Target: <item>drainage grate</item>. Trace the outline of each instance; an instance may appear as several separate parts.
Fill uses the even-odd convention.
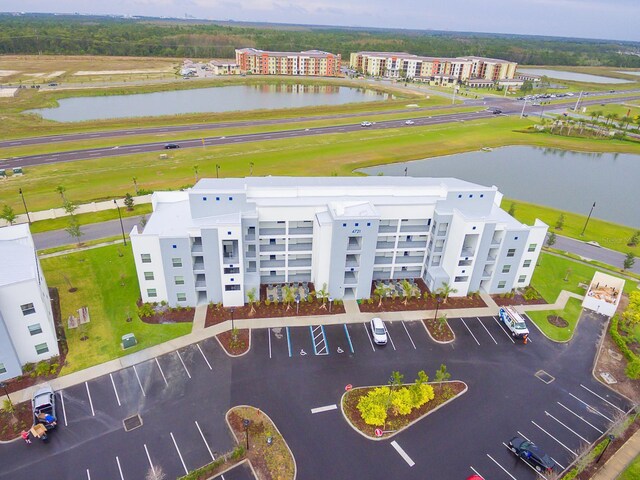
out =
[[[137,414],[135,415],[127,418],[123,420],[123,423],[125,431],[128,432],[137,428],[141,427],[143,424],[141,417]]]
[[[554,381],[556,377],[554,377],[543,370],[540,370],[536,372],[535,376],[539,379],[546,384],[548,384]]]

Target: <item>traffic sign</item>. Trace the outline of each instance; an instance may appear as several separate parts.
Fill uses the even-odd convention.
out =
[[[381,437],[383,434],[383,430],[379,428],[376,428],[375,431],[375,436],[377,437]]]
[[[345,391],[348,391],[352,389],[352,387],[353,389],[352,384],[347,384],[345,387]]]

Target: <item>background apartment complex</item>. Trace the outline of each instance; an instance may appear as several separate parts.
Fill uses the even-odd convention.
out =
[[[22,366],[26,363],[35,363],[59,354],[48,288],[42,273],[28,225],[17,225],[0,229],[0,250],[4,254],[0,270],[0,381],[22,375]]]
[[[502,196],[495,187],[486,187],[451,178],[367,177],[360,178],[320,177],[252,177],[243,179],[202,179],[191,190],[183,192],[155,192],[153,199],[153,212],[142,233],[134,226],[131,237],[143,302],[165,300],[172,305],[194,305],[204,302],[222,302],[226,306],[238,306],[245,302],[247,292],[264,284],[313,282],[319,289],[325,282],[332,298],[369,298],[373,280],[422,278],[432,292],[448,282],[461,295],[481,289],[492,294],[529,285],[548,227],[537,219],[531,228],[515,220],[499,207]]]
[[[473,80],[485,80],[495,82],[508,79],[514,79],[517,63],[504,60],[473,56],[452,58],[419,56],[407,53],[373,52],[355,52],[350,55],[350,68],[366,75],[393,78],[404,78],[445,84],[450,83],[463,83]]]
[[[340,74],[341,55],[334,54],[317,50],[311,50],[299,52],[273,52],[260,50],[252,48],[236,49],[236,61],[241,71],[254,74],[273,75],[326,76],[334,77]]]

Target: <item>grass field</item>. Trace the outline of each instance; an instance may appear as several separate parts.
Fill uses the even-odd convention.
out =
[[[42,266],[48,285],[59,288],[62,317],[69,348],[66,365],[61,374],[68,374],[166,341],[191,332],[191,323],[160,325],[151,325],[141,322],[137,316],[135,303],[140,295],[131,248],[120,245],[114,245],[41,260]],[[91,320],[84,330],[80,328],[70,330],[66,328],[67,318],[73,314],[77,316],[77,309],[83,306],[88,306]],[[121,336],[127,333],[134,333],[139,342],[137,346],[123,351],[120,346]],[[78,291],[69,294],[69,285],[65,276]],[[89,338],[84,341],[79,340],[84,334]],[[129,315],[133,318],[131,322],[125,321]]]
[[[571,339],[575,331],[577,323],[581,313],[582,309],[580,300],[574,298],[570,298],[567,303],[564,309],[560,310],[536,311],[527,312],[527,314],[546,335],[553,340],[561,342],[567,341]],[[548,316],[557,316],[566,320],[569,325],[564,328],[560,328],[552,324],[548,321]]]
[[[618,480],[636,480],[640,478],[640,455],[634,459],[631,463],[618,478]]]
[[[623,104],[613,104],[597,105],[587,106],[586,115],[588,115],[592,112],[599,111],[604,115],[614,113],[618,115],[619,119],[626,116],[628,112],[630,117],[634,118],[640,114],[640,100],[630,102],[626,102]],[[605,121],[607,120],[601,117],[600,121]]]

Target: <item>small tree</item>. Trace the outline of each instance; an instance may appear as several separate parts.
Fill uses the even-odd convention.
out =
[[[508,211],[508,214],[513,217],[515,215],[516,209],[516,203],[514,202],[512,202]]]
[[[443,331],[447,323],[447,316],[448,315],[444,314],[437,319],[438,321],[438,327],[441,332]]]
[[[254,288],[247,292],[247,296],[250,306],[250,315],[252,315],[255,313],[255,309],[254,305],[256,300],[256,289]]]
[[[404,279],[401,284],[403,290],[404,298],[403,304],[406,306],[409,300],[413,293],[413,286],[408,280]]]
[[[80,245],[80,237],[84,234],[81,230],[79,223],[76,217],[72,215],[69,220],[68,227],[64,229],[69,235],[75,239],[78,245]]]
[[[523,93],[531,92],[533,89],[533,82],[530,80],[525,80],[522,85],[520,89]]]
[[[130,193],[126,193],[124,200],[124,203],[128,211],[132,211],[134,206],[134,200],[131,194]]]
[[[154,466],[149,468],[145,477],[145,480],[165,480],[166,478],[166,474],[165,474],[160,466]]]
[[[378,305],[379,309],[382,305],[383,298],[387,295],[388,286],[382,283],[378,283],[380,284],[377,284],[374,290],[374,294],[378,297],[379,301]]]
[[[68,215],[74,215],[75,212],[78,208],[77,204],[69,200],[65,199],[63,202],[63,208]]]
[[[327,283],[323,283],[323,286],[321,290],[317,290],[315,293],[316,298],[320,300],[321,302],[321,308],[326,309],[326,301],[329,295],[328,291],[327,290]]]
[[[556,230],[562,230],[564,225],[565,218],[564,214],[560,214],[556,222],[555,227]]]
[[[557,237],[555,233],[556,232],[552,232],[548,235],[547,240],[547,246],[550,247],[551,247],[556,243]]]
[[[12,403],[10,399],[6,398],[5,398],[2,403],[2,407],[1,409],[8,414],[15,418],[15,405]]]
[[[446,304],[447,301],[449,296],[454,293],[457,293],[458,290],[452,287],[449,283],[445,282],[443,282],[441,287],[437,292],[443,299],[443,304]]]
[[[67,188],[62,185],[58,185],[55,190],[59,195],[60,193],[63,203],[65,202],[65,196],[64,194]]]
[[[633,247],[637,245],[640,239],[640,231],[636,231],[630,238],[627,244],[627,246]]]
[[[137,177],[133,176],[135,177],[132,177],[134,185],[136,197],[138,194],[138,190]]]
[[[1,215],[0,213],[0,218],[4,219],[9,225],[13,225],[17,217],[17,216],[12,207],[6,204],[3,207]]]
[[[632,252],[628,252],[624,260],[623,265],[623,270],[626,270],[632,268],[635,263],[635,256]]]
[[[193,166],[195,177],[195,182],[197,183],[199,179],[199,167],[197,164]]]

